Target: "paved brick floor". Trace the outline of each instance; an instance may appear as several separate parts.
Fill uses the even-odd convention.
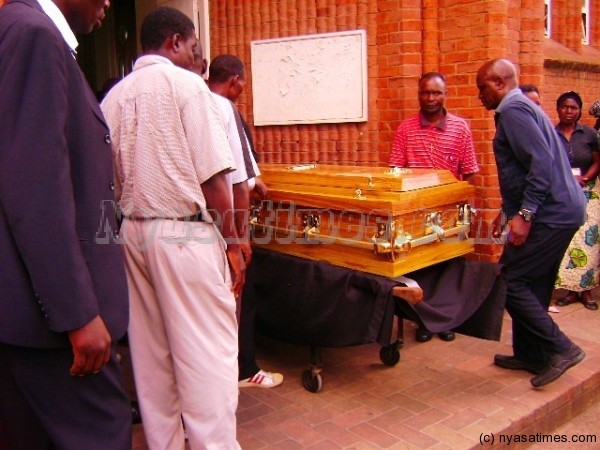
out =
[[[436,338],[424,344],[414,342],[414,325],[405,321],[405,345],[401,352],[401,361],[395,367],[386,367],[379,361],[379,345],[374,345],[322,350],[324,369],[322,373],[323,387],[319,393],[310,393],[302,386],[301,375],[309,361],[309,349],[264,338],[259,339],[258,355],[261,366],[267,370],[278,370],[285,375],[284,385],[273,389],[246,388],[241,391],[238,410],[238,439],[243,449],[320,449],[460,449],[481,448],[480,441],[483,435],[494,435],[495,445],[486,445],[482,448],[500,447],[498,440],[500,433],[542,433],[551,431],[600,399],[600,311],[589,311],[579,304],[566,307],[553,316],[560,327],[586,351],[587,358],[554,383],[536,391],[530,387],[528,372],[502,370],[491,363],[494,353],[511,353],[510,319],[505,317],[501,342],[486,341],[459,335],[455,341],[448,343]],[[142,427],[137,425],[134,429],[134,449],[145,450]],[[600,443],[600,431],[595,427],[588,432],[598,434]]]

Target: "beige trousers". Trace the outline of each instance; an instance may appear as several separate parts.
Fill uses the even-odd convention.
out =
[[[235,315],[235,298],[231,291],[231,280],[223,239],[213,225],[202,222],[186,222],[160,219],[156,220],[125,220],[120,233],[125,242],[126,265],[130,298],[130,315],[129,338],[136,385],[148,445],[151,450],[184,450],[183,418],[191,449],[240,449],[236,436],[236,410],[238,398],[237,377],[237,327]]]

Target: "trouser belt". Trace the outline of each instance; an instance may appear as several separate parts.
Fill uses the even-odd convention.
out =
[[[188,216],[173,218],[148,217],[125,217],[129,220],[137,221],[148,220],[172,220],[192,222],[202,222],[203,220],[201,211],[195,214]]]

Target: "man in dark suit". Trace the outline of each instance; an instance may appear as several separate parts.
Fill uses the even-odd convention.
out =
[[[121,250],[114,242],[113,184],[109,131],[95,98],[75,60],[76,33],[88,33],[101,25],[109,0],[10,0],[0,11],[0,252],[2,259],[0,283],[0,435],[0,448],[131,449],[131,415],[114,349],[115,341],[125,333],[128,320],[127,289]]]
[[[497,239],[502,235],[501,218],[508,217],[506,241],[500,261],[503,265],[507,283],[506,309],[512,319],[513,355],[495,354],[494,364],[504,369],[527,371],[536,375],[530,381],[533,387],[537,388],[554,381],[585,358],[585,352],[565,335],[547,313],[560,264],[564,254],[575,233],[585,220],[585,197],[571,170],[567,155],[552,124],[542,110],[525,96],[518,87],[517,69],[511,61],[501,58],[488,61],[478,69],[476,80],[480,100],[486,109],[495,111],[496,132],[493,143],[503,210],[492,224],[492,236]]]

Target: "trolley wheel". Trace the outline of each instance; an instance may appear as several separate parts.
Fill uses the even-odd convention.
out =
[[[379,353],[380,359],[386,366],[395,366],[400,360],[400,352],[398,344],[391,344],[381,348]]]
[[[322,378],[320,374],[315,372],[311,369],[307,369],[303,371],[302,380],[304,388],[310,392],[314,393],[319,392],[322,388]]]

